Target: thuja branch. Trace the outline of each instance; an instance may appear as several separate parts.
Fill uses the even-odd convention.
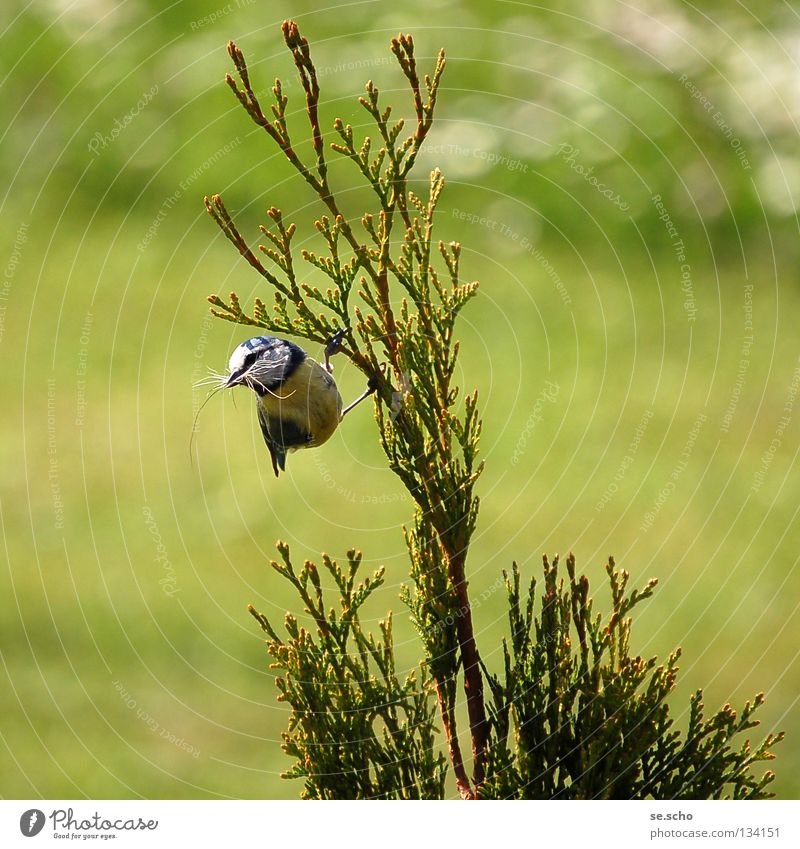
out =
[[[307,560],[299,570],[293,564],[287,544],[278,542],[280,561],[272,561],[272,568],[293,587],[315,625],[308,629],[289,613],[284,620],[285,636],[281,637],[265,615],[249,608],[268,638],[267,647],[278,675],[279,700],[292,707],[292,722],[283,736],[283,750],[297,761],[283,777],[304,779],[303,798],[390,798],[395,799],[442,798],[447,764],[435,748],[433,704],[429,701],[430,672],[424,667],[401,682],[395,671],[391,615],[379,623],[379,637],[362,630],[360,609],[383,581],[383,569],[359,581],[361,552],[348,551],[346,566],[323,555],[323,571],[333,581],[339,596],[338,606],[329,605],[316,564]]]
[[[218,195],[206,201],[208,211],[245,260],[266,280],[273,292],[272,308],[257,298],[251,313],[244,311],[234,292],[226,302],[217,294],[209,296],[216,316],[321,343],[343,327],[347,330],[341,351],[368,377],[376,395],[376,416],[382,445],[390,465],[417,503],[412,530],[406,531],[414,590],[407,596],[421,633],[439,632],[435,640],[425,639],[427,658],[460,795],[473,799],[484,780],[488,734],[479,651],[475,641],[466,573],[467,554],[479,507],[473,488],[482,467],[476,460],[480,430],[476,394],[465,397],[459,411],[459,390],[451,384],[459,352],[453,329],[463,306],[475,295],[477,283],[462,283],[459,269],[460,245],[434,240],[434,215],[445,182],[438,170],[431,175],[426,197],[411,191],[407,183],[420,149],[433,124],[436,101],[445,62],[441,51],[431,74],[419,75],[412,36],[401,34],[389,44],[412,93],[413,131],[404,136],[405,120],[392,120],[392,106],[382,105],[379,88],[369,80],[359,101],[374,122],[377,135],[356,143],[352,126],[337,119],[333,126],[338,138],[329,149],[351,161],[377,197],[378,209],[364,213],[359,233],[343,214],[331,181],[325,137],[320,123],[320,86],[309,46],[293,21],[281,26],[303,89],[314,162],[305,163],[294,146],[287,118],[288,98],[279,79],[274,81],[270,114],[266,114],[255,92],[243,53],[232,41],[227,47],[239,81],[229,74],[225,80],[249,116],[263,130],[318,197],[327,212],[316,223],[327,253],[303,251],[300,258],[330,280],[326,290],[302,281],[291,247],[294,223],[285,224],[278,208],[268,210],[273,226],[260,228],[270,244],[251,248]],[[463,675],[470,730],[473,770],[471,784],[461,753],[455,711],[458,675]],[[274,272],[260,261],[259,251],[274,263]]]
[[[383,317],[388,329],[390,344],[394,338],[394,321],[385,280],[385,276],[366,253],[364,247],[356,238],[349,224],[341,214],[337,201],[328,184],[323,137],[319,123],[318,109],[319,99],[319,87],[307,40],[301,36],[295,21],[285,21],[282,26],[284,39],[293,56],[306,97],[306,108],[312,131],[313,144],[316,155],[316,175],[300,160],[292,145],[286,121],[286,108],[289,98],[283,94],[280,80],[276,79],[273,88],[274,103],[272,109],[274,120],[270,121],[264,114],[250,84],[249,72],[241,50],[231,41],[227,47],[243,86],[243,91],[230,74],[226,75],[226,81],[254,122],[263,128],[278,145],[294,168],[300,173],[336,218],[340,218],[343,234],[356,254],[360,256],[365,269],[382,296]]]
[[[675,690],[680,652],[678,648],[662,663],[630,653],[631,612],[652,595],[657,581],[651,580],[640,590],[627,590],[629,575],[610,558],[605,568],[613,607],[607,619],[595,608],[586,575],[578,574],[572,554],[566,560],[566,579],[560,572],[559,558],[544,557],[541,586],[532,578],[526,592],[516,563],[504,577],[509,605],[509,641],[503,645],[503,673],[486,675],[492,698],[490,717],[492,732],[487,779],[480,791],[485,798],[640,799],[767,798],[775,773],[752,774],[755,765],[775,759],[771,749],[783,739],[783,733],[767,734],[759,744],[734,744],[734,737],[759,725],[752,715],[764,701],[761,693],[738,714],[729,704],[706,719],[701,690],[690,698],[688,727],[682,736],[670,714],[668,700]]]

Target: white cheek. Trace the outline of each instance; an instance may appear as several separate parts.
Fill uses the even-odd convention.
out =
[[[233,373],[241,368],[244,362],[245,358],[247,352],[238,347],[233,352],[230,358],[228,366],[229,372]]]

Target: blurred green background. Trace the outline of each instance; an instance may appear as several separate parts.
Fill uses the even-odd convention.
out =
[[[200,416],[193,466],[188,458],[193,415],[203,396],[192,384],[211,368],[221,370],[246,329],[207,318],[205,295],[235,288],[244,301],[268,292],[204,214],[202,195],[219,191],[252,241],[271,203],[299,225],[297,244],[314,246],[315,199],[246,116],[223,83],[229,37],[241,44],[264,101],[274,76],[285,78],[295,138],[304,134],[297,84],[278,29],[283,17],[297,17],[320,69],[326,127],[338,115],[365,131],[357,97],[370,77],[406,116],[411,105],[387,43],[400,30],[413,32],[421,65],[430,67],[440,46],[449,54],[436,126],[419,161],[418,179],[438,165],[448,178],[439,221],[439,236],[463,242],[463,272],[483,285],[463,320],[460,386],[480,389],[484,422],[481,518],[469,561],[480,649],[492,668],[506,626],[498,576],[516,558],[527,575],[538,573],[540,553],[574,550],[605,610],[604,558],[612,552],[638,585],[655,574],[662,584],[634,625],[634,649],[648,656],[685,648],[675,716],[685,724],[689,693],[702,685],[710,709],[766,691],[762,730],[785,729],[774,788],[783,798],[800,796],[798,497],[800,366],[797,203],[800,192],[798,15],[787,3],[763,1],[756,12],[726,2],[618,2],[335,3],[320,11],[310,2],[104,0],[9,2],[0,9],[1,132],[0,383],[6,403],[0,443],[3,556],[0,617],[0,794],[4,797],[296,797],[301,787],[278,779],[289,763],[278,747],[285,720],[248,601],[277,620],[295,601],[267,567],[277,537],[289,540],[297,559],[361,547],[370,566],[387,565],[388,582],[370,613],[395,612],[400,668],[415,666],[420,649],[396,595],[407,571],[400,529],[412,507],[381,455],[367,404],[320,450],[292,456],[282,479],[274,480],[248,396],[216,397]],[[352,216],[368,203],[349,162],[337,161],[330,174]],[[337,372],[345,400],[361,391],[360,377],[341,363]]]

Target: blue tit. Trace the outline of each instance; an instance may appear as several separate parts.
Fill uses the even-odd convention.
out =
[[[308,356],[305,351],[293,342],[269,336],[258,336],[245,341],[234,350],[229,361],[229,375],[225,387],[244,385],[253,390],[257,397],[257,413],[264,440],[270,453],[275,474],[285,470],[286,452],[320,445],[327,441],[337,428],[342,415],[342,400],[330,371]]]
[[[342,400],[331,372],[330,355],[338,349],[343,333],[339,332],[326,347],[324,366],[309,357],[305,351],[293,342],[269,336],[258,336],[241,343],[233,352],[229,361],[229,376],[225,384],[226,388],[242,385],[251,388],[257,396],[257,416],[276,476],[285,469],[286,452],[322,445],[329,439],[346,413],[375,390],[373,384],[355,401],[343,410]]]

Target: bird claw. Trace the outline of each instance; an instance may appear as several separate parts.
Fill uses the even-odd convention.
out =
[[[385,375],[386,365],[385,363],[381,365],[380,370],[372,375],[368,380],[367,387],[370,394],[374,393],[377,389],[379,380]]]
[[[325,351],[330,356],[332,356],[340,351],[341,347],[341,343],[349,328],[343,327],[334,333],[328,340]]]
[[[325,359],[325,367],[328,372],[332,372],[332,367],[329,359],[340,351],[343,338],[348,331],[348,328],[341,328],[329,338],[324,351]]]

